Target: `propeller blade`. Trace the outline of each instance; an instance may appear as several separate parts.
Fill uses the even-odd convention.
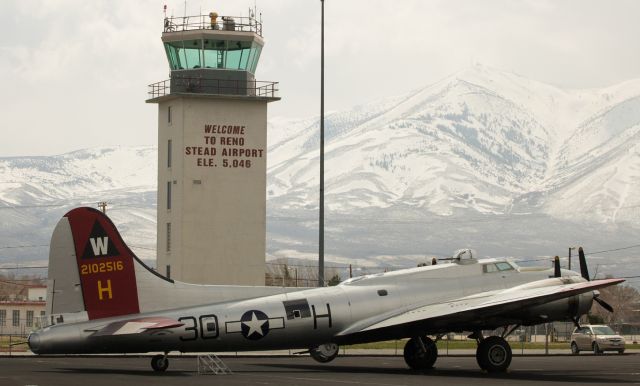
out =
[[[607,303],[603,300],[597,297],[595,297],[594,300],[601,306],[605,309],[610,312],[614,312],[614,310],[612,306]]]
[[[554,277],[559,278],[557,277],[561,277],[561,273],[559,257],[555,255],[554,260]]]
[[[586,279],[587,281],[591,281],[590,280],[588,269],[586,262],[585,255],[582,247],[579,247],[579,261],[581,273],[582,277]]]

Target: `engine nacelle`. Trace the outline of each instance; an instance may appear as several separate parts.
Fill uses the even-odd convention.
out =
[[[526,311],[524,319],[530,324],[534,324],[555,321],[570,320],[574,318],[578,318],[587,313],[591,308],[593,302],[594,296],[593,292],[588,292],[541,305],[532,307]]]

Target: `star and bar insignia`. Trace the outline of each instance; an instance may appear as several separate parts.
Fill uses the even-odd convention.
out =
[[[267,336],[270,330],[280,329],[284,329],[284,318],[282,317],[270,318],[263,312],[259,310],[249,310],[242,315],[239,321],[226,322],[226,333],[241,333],[246,339],[253,340],[258,340]]]

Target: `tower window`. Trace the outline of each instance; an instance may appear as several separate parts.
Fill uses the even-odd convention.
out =
[[[170,125],[172,122],[172,110],[171,106],[168,106],[167,111],[167,121]]]
[[[170,210],[171,208],[172,190],[171,181],[167,182],[167,210]]]
[[[169,169],[172,165],[172,141],[173,140],[169,139],[167,145],[167,166]]]
[[[166,224],[166,251],[169,252],[171,251],[171,223],[169,222],[167,223]],[[168,270],[168,275],[170,275],[169,266],[167,266]]]

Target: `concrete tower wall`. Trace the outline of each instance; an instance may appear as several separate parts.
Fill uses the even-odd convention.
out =
[[[158,187],[158,270],[174,279],[192,283],[264,285],[266,220],[266,143],[267,101],[244,97],[173,94],[159,100]]]

